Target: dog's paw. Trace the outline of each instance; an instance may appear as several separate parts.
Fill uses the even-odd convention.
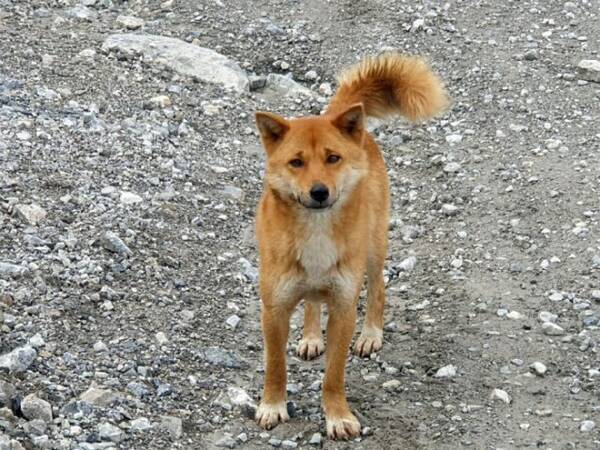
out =
[[[323,340],[321,337],[305,337],[300,340],[298,344],[297,353],[299,357],[305,360],[309,360],[313,359],[317,357],[323,353],[325,348]]]
[[[256,412],[255,418],[258,424],[263,428],[270,429],[281,423],[283,423],[289,420],[289,414],[288,416],[286,401],[274,404],[269,404],[261,402]]]
[[[336,439],[347,440],[359,436],[361,429],[360,423],[352,413],[349,412],[342,416],[334,416],[326,415],[326,425],[328,437],[332,439]]]
[[[382,347],[383,341],[383,333],[381,329],[364,329],[361,333],[354,346],[354,353],[362,357],[368,357],[371,353],[379,351]]]

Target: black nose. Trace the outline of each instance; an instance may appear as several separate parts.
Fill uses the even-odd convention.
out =
[[[310,193],[310,195],[312,199],[318,202],[324,202],[329,196],[329,192],[328,187],[321,183],[317,183],[311,188]]]

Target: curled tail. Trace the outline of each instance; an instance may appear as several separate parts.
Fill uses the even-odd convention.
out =
[[[424,60],[418,57],[406,56],[397,53],[392,52],[365,59],[342,72],[338,77],[339,88],[336,94],[332,99],[327,112],[336,113],[356,103],[362,103],[366,116],[380,118],[396,115],[401,115],[413,121],[425,120],[444,110],[448,104],[447,94],[438,76],[434,74]]]

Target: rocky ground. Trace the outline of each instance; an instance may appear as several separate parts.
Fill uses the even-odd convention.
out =
[[[524,2],[287,0],[234,1],[0,0],[0,449],[211,448],[441,449],[470,448],[600,449],[600,79],[599,60],[600,6],[598,0]],[[293,355],[300,330],[299,311],[289,345],[289,423],[265,433],[250,418],[261,391],[263,369],[252,223],[265,163],[253,122],[253,111],[263,109],[290,115],[320,112],[335,86],[334,73],[346,65],[386,47],[426,55],[446,82],[454,103],[445,116],[423,125],[392,122],[374,129],[389,167],[393,205],[386,276],[388,297],[384,349],[372,359],[349,358],[347,373],[349,398],[364,425],[362,437],[346,444],[326,440],[319,402],[324,361],[303,362]]]

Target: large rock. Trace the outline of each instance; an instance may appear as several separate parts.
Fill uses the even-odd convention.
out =
[[[97,388],[96,386],[91,386],[89,389],[80,395],[81,400],[89,403],[94,406],[107,407],[111,405],[117,401],[119,397],[116,393],[110,390]]]
[[[39,398],[33,394],[30,394],[23,399],[21,403],[21,409],[24,417],[30,420],[38,419],[48,423],[52,421],[52,408],[50,404],[46,401]]]
[[[577,66],[579,77],[585,80],[600,83],[600,60],[581,60]]]
[[[141,54],[159,64],[169,67],[179,74],[190,76],[209,83],[219,84],[240,92],[248,89],[249,80],[246,74],[237,64],[226,57],[210,49],[186,43],[178,39],[154,35],[136,34],[114,34],[107,38],[101,48],[106,52],[121,52],[125,54]]]
[[[33,362],[38,352],[30,346],[23,346],[15,349],[9,353],[0,356],[0,369],[8,370],[9,373],[18,373],[26,371]]]
[[[35,226],[47,216],[46,211],[38,205],[34,204],[27,205],[23,204],[15,205],[15,211],[16,215],[26,222],[27,224]]]
[[[10,263],[4,262],[0,262],[0,278],[17,278],[25,275],[29,272],[28,268],[18,265]]]

